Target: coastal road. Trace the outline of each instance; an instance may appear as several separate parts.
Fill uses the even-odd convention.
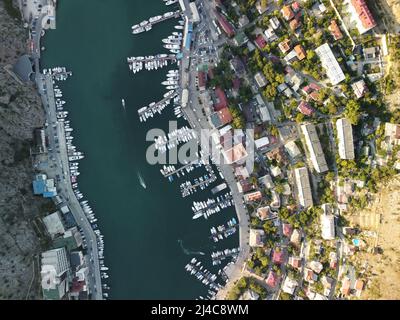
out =
[[[56,113],[56,109],[52,77],[48,75],[41,75],[37,77],[39,91],[46,113],[46,118],[48,123],[47,132],[49,139],[49,146],[52,151],[50,155],[53,157],[55,164],[54,169],[49,169],[47,173],[49,177],[57,180],[57,174],[60,178],[57,185],[59,194],[68,206],[76,221],[78,227],[82,229],[84,235],[87,241],[87,255],[91,258],[88,267],[90,271],[89,274],[88,285],[94,299],[98,300],[102,300],[102,290],[100,272],[100,266],[98,256],[97,238],[78,201],[72,189],[69,171],[69,165],[64,128],[63,124],[57,121]],[[55,137],[58,137],[58,145],[55,139]]]

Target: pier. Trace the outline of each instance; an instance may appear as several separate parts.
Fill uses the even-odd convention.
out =
[[[128,63],[141,62],[145,63],[147,62],[151,62],[173,60],[171,61],[177,60],[177,58],[175,54],[161,54],[159,55],[154,56],[136,57],[128,57],[127,59]]]
[[[169,101],[177,96],[178,96],[178,92],[174,91],[173,92],[169,94],[161,100],[158,102],[142,108],[138,110],[138,113],[141,121],[146,121],[149,117],[153,117],[156,112],[161,113],[161,111],[171,102]]]
[[[161,16],[151,17],[148,21],[146,20],[143,21],[137,25],[132,26],[132,33],[134,34],[138,34],[144,32],[150,31],[155,24],[174,18],[177,18],[181,16],[181,12],[182,11],[178,10],[174,12],[168,12]]]

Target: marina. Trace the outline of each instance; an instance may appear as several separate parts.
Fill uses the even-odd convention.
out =
[[[187,127],[188,126],[185,126],[181,128],[168,133],[167,136],[160,136],[156,138],[155,139],[155,145],[156,149],[163,153],[172,148],[176,147],[181,143],[187,142],[189,141],[197,138],[196,132],[192,129]]]
[[[138,24],[132,26],[132,33],[134,34],[138,34],[144,32],[150,31],[155,24],[160,23],[167,20],[180,17],[181,13],[179,10],[178,11],[172,12],[168,12],[162,15],[155,16],[143,21]]]
[[[90,41],[85,33],[82,37],[72,37],[80,28],[67,22],[66,17],[77,3],[72,4],[64,2],[60,4],[64,17],[60,16],[56,32],[48,36],[46,47],[55,49],[45,51],[47,64],[61,61],[73,69],[79,77],[65,87],[65,95],[71,97],[63,110],[58,110],[60,122],[66,123],[65,130],[66,140],[70,141],[68,151],[69,168],[72,172],[71,183],[75,195],[80,198],[82,210],[95,231],[99,254],[102,288],[111,291],[103,293],[105,298],[119,299],[134,298],[153,298],[186,299],[200,297],[211,300],[226,278],[222,269],[214,268],[208,254],[213,250],[224,250],[209,237],[210,226],[223,224],[235,214],[234,210],[226,210],[223,215],[215,215],[208,221],[193,221],[188,213],[193,200],[200,203],[204,199],[211,199],[211,184],[222,185],[216,193],[223,191],[223,176],[214,169],[213,182],[204,183],[205,175],[209,175],[205,164],[206,156],[182,165],[149,166],[144,157],[147,146],[143,141],[148,128],[143,122],[152,117],[152,126],[166,130],[168,119],[181,118],[179,128],[188,127],[180,104],[182,63],[177,56],[181,49],[183,35],[173,22],[166,22],[173,31],[169,36],[159,28],[155,28],[149,37],[143,33],[143,40],[136,37],[129,38],[129,17],[125,17],[125,11],[135,12],[139,6],[147,17],[162,9],[166,2],[144,4],[133,1],[122,8],[113,8],[110,13],[109,7],[98,4],[96,20],[105,15],[121,19],[123,23],[116,23],[112,31],[96,23],[89,26],[88,35],[101,34],[101,41]],[[162,47],[169,45],[167,50],[178,50],[173,54],[167,54],[168,67],[171,63],[177,63],[177,70],[169,70],[160,80],[160,69],[167,66],[153,63],[160,55],[148,56],[146,61],[154,65],[142,63],[142,70],[158,72],[136,72],[135,76],[125,68],[114,68],[118,61],[124,67],[125,57],[139,57],[159,49],[151,45],[158,38]],[[140,279],[125,281],[133,274],[156,273],[159,267],[151,263],[136,263],[140,257],[147,257],[156,244],[158,248],[157,258],[169,276],[162,280]],[[203,276],[202,281],[194,281],[182,271],[189,256],[201,251],[205,253],[205,260],[194,269],[203,268],[198,276]],[[194,185],[198,182],[198,195],[193,193],[191,199],[170,200],[179,198],[180,185],[186,181],[173,181],[184,176]],[[100,52],[92,59],[80,59],[65,53],[66,43],[58,39],[69,39],[68,44],[82,56],[87,52]],[[116,40],[115,50],[102,51],[103,43],[115,38],[115,32],[128,35]],[[77,17],[77,21],[85,20],[95,2],[90,0],[82,5],[82,11]],[[237,238],[229,236],[220,244],[229,248],[237,246]],[[159,140],[160,148],[178,140],[167,135],[168,142]],[[220,211],[228,207],[223,195],[218,199]],[[181,249],[176,239],[184,239],[188,251]],[[147,98],[159,96],[161,101],[148,104]],[[198,139],[189,134],[181,136],[182,141]],[[103,232],[107,240],[107,251],[104,251]],[[95,73],[100,62],[102,66],[101,75]],[[64,93],[57,93],[61,107]],[[132,250],[132,243],[142,244]],[[162,111],[162,118],[153,116]],[[173,286],[178,282],[182,284],[180,288]],[[151,225],[152,238],[148,238]],[[133,116],[138,110],[139,118]],[[182,31],[184,25],[178,21]],[[185,232],[194,228],[196,232]],[[165,108],[172,103],[173,108]],[[180,14],[175,17],[180,20]],[[122,257],[125,263],[120,263]]]
[[[216,227],[212,227],[210,230],[211,234],[211,238],[212,238],[214,242],[218,242],[220,240],[224,240],[222,239],[227,238],[235,233],[238,226],[238,225],[235,218],[231,218],[227,223],[225,227],[225,225],[220,225]]]
[[[193,219],[197,219],[203,216],[206,220],[212,215],[221,211],[224,209],[229,207],[233,205],[232,196],[230,191],[223,196],[219,196],[215,199],[208,199],[204,201],[193,201],[192,209],[194,213]]]

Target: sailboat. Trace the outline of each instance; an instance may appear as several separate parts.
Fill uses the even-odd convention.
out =
[[[137,173],[139,181],[141,185],[144,189],[146,189],[146,185],[144,180],[140,173],[139,172]]]

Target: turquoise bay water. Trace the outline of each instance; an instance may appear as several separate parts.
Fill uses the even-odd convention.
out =
[[[43,43],[47,50],[43,52],[42,67],[66,66],[74,75],[66,81],[59,83],[67,102],[66,110],[70,111],[69,119],[74,130],[74,144],[85,153],[85,158],[80,164],[79,188],[89,201],[99,219],[98,225],[105,238],[105,263],[110,269],[107,281],[111,288],[110,299],[192,299],[207,293],[207,288],[184,270],[184,266],[194,256],[192,252],[203,251],[208,255],[198,257],[209,270],[218,271],[211,264],[210,253],[216,246],[209,237],[211,226],[223,223],[234,215],[233,209],[223,211],[208,219],[192,220],[191,204],[193,200],[202,200],[212,196],[207,192],[200,192],[188,198],[181,198],[179,185],[185,178],[171,184],[161,176],[158,165],[152,166],[147,163],[145,157],[146,150],[150,143],[145,141],[146,132],[151,128],[168,129],[168,119],[173,120],[172,106],[167,107],[162,115],[158,115],[145,123],[140,123],[137,113],[139,108],[162,98],[165,91],[160,84],[165,78],[166,70],[145,71],[135,74],[130,73],[126,60],[127,56],[149,55],[165,52],[161,40],[173,31],[174,21],[168,21],[155,26],[151,32],[133,36],[130,32],[131,26],[145,19],[168,11],[161,0],[142,1],[138,0],[67,0],[58,3],[57,29],[47,32]],[[236,235],[219,244],[217,248],[231,248],[239,245]],[[139,171],[147,183],[147,189],[142,189],[137,176]],[[196,169],[191,177],[205,173],[204,169]],[[121,97],[126,100],[126,113],[121,106]],[[182,250],[179,240],[188,251]]]

